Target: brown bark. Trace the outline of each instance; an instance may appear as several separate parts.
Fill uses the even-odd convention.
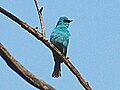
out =
[[[0,42],[0,55],[10,68],[16,72],[18,74],[25,80],[32,85],[39,89],[46,90],[55,90],[55,88],[54,88],[48,84],[43,81],[44,80],[39,79],[34,75],[30,72],[16,60],[7,50]]]
[[[16,22],[20,25],[21,25],[21,27],[28,31],[30,33],[34,36],[39,40],[43,42],[47,47],[53,51],[54,51],[59,54],[62,58],[64,62],[75,76],[76,76],[78,80],[86,90],[92,90],[88,83],[88,82],[85,81],[85,80],[79,72],[70,61],[70,60],[63,55],[61,53],[50,41],[46,38],[43,34],[36,30],[32,27],[18,18],[5,10],[4,9],[0,7],[0,12],[2,13],[11,19]]]

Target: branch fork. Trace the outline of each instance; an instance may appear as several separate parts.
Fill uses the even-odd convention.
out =
[[[47,39],[45,33],[44,24],[42,16],[43,7],[41,8],[39,8],[37,0],[34,0],[38,13],[40,21],[41,27],[41,31],[42,29],[41,33],[35,28],[32,27],[15,16],[7,11],[0,7],[0,12],[2,13],[14,21],[20,25],[21,25],[22,29],[23,28],[34,36],[43,43],[50,49],[53,51],[54,51],[60,55],[62,57],[63,61],[66,65],[76,77],[81,85],[87,90],[92,90],[92,89],[89,84],[89,83],[85,81],[85,80],[79,72],[70,61],[69,58],[67,58],[63,55],[61,53],[51,42]],[[52,89],[47,89],[50,90],[55,90],[54,88]],[[0,54],[1,56],[1,51]],[[4,57],[3,59],[5,59]],[[15,68],[17,68],[16,66]],[[43,90],[45,90],[44,88]]]

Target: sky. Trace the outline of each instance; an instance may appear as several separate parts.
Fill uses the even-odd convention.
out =
[[[62,16],[66,16],[74,21],[70,25],[69,30],[71,34],[70,40],[67,57],[68,55],[71,61],[79,71],[86,81],[88,81],[93,90],[120,90],[120,45],[120,5],[120,0],[62,0],[46,0],[48,1],[39,0],[39,5],[44,7],[43,16],[45,27],[45,31],[48,39],[58,20]],[[13,21],[8,18],[0,13],[0,41],[15,58],[25,67],[31,72],[39,78],[50,84],[58,90],[85,90],[82,86],[71,72],[66,66],[65,64],[62,64],[62,76],[56,79],[51,77],[53,69],[54,63],[52,53],[49,48],[46,47],[43,43],[39,41],[33,36],[26,31]],[[12,0],[0,0],[0,6],[5,9],[9,11],[30,25],[34,27],[38,26],[41,32],[40,25],[38,15],[35,7],[34,0],[20,0],[16,1]],[[21,77],[8,67],[4,60],[0,56],[0,90],[39,90],[34,87],[21,78]]]

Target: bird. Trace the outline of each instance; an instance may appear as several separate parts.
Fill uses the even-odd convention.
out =
[[[53,45],[66,57],[68,44],[69,43],[70,31],[69,33],[68,28],[71,21],[72,23],[72,20],[69,20],[67,17],[63,16],[65,17],[60,17],[58,22],[57,23],[56,27],[54,28],[50,36],[50,40]],[[54,51],[52,51],[55,64],[54,66],[54,70],[52,74],[52,77],[57,78],[61,76],[61,64],[63,61],[61,57]]]

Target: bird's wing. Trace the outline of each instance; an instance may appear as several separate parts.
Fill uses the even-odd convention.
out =
[[[68,38],[67,40],[65,35],[58,32],[53,32],[51,35],[50,40],[55,46],[56,47],[65,55],[66,55],[67,51],[67,46],[69,42],[69,40]]]
[[[60,43],[64,45],[63,46],[67,47],[69,42],[69,35],[66,34],[66,33],[58,31],[59,32],[55,31],[57,32],[53,32],[50,37],[50,41],[54,44]]]

